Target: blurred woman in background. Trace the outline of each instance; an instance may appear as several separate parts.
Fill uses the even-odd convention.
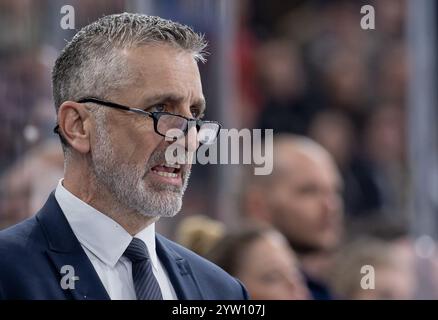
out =
[[[192,216],[185,219],[181,224],[177,233],[178,241],[192,250],[204,256],[221,267],[226,271],[243,282],[253,300],[302,300],[310,298],[309,292],[300,273],[297,260],[284,237],[274,229],[266,227],[247,227],[237,232],[227,234],[222,223],[203,216]]]

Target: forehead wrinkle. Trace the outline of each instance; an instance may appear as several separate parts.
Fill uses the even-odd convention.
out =
[[[191,105],[199,106],[202,111],[205,109],[205,100],[203,96],[199,72],[196,62],[190,54],[184,51],[178,50],[161,45],[155,46],[145,46],[125,51],[131,66],[135,65],[133,72],[134,84],[130,87],[131,95],[135,90],[135,105],[138,107],[148,107],[155,103],[164,102],[170,103],[176,105],[180,105],[187,102]],[[149,55],[152,58],[157,57],[157,63],[151,63],[148,60]]]
[[[175,72],[186,72],[192,67],[196,68],[196,73],[199,73],[198,65],[192,54],[186,51],[164,44],[158,44],[156,45],[146,45],[134,48],[127,49],[122,52],[123,56],[126,58],[127,64],[131,65],[136,73],[137,80],[144,81],[152,78],[152,84],[154,84],[154,78],[159,76],[160,78],[169,80],[170,81],[174,80]],[[169,68],[163,68],[163,66],[173,66]],[[150,62],[155,59],[159,61]],[[181,83],[184,85],[187,83]]]
[[[180,104],[184,103],[187,99],[188,98],[180,94],[174,93],[160,93],[156,94],[148,95],[141,100],[141,104],[145,106],[147,106],[151,104],[162,102],[174,104]],[[194,98],[190,104],[192,105],[199,106],[203,111],[205,108],[205,101],[204,97],[200,97],[202,98]]]

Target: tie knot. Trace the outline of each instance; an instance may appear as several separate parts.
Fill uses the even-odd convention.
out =
[[[131,242],[125,251],[123,255],[125,256],[133,262],[136,262],[148,259],[149,257],[147,247],[145,243],[141,240],[137,238],[133,238]]]

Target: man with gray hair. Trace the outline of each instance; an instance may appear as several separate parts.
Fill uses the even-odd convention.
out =
[[[53,92],[57,118],[56,132],[60,135],[64,153],[64,177],[37,215],[0,233],[0,299],[131,299],[146,300],[179,299],[246,299],[248,295],[241,283],[216,266],[155,232],[155,222],[161,217],[173,217],[180,209],[190,173],[192,157],[198,145],[197,133],[205,127],[212,138],[216,138],[220,128],[219,123],[200,120],[206,107],[197,62],[204,61],[205,39],[187,26],[157,17],[124,13],[104,17],[80,30],[66,46],[56,61],[53,71]],[[186,162],[182,164],[169,163],[165,156],[166,147],[175,143],[185,150]]]

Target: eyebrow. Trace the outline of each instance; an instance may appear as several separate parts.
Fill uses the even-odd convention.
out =
[[[174,94],[165,93],[163,94],[159,94],[148,97],[144,100],[143,101],[143,105],[146,107],[156,103],[163,102],[173,104],[180,104],[185,98],[182,96]],[[204,98],[203,97],[198,99],[197,99],[190,105],[200,108],[200,113],[204,112],[206,108],[206,102]]]

